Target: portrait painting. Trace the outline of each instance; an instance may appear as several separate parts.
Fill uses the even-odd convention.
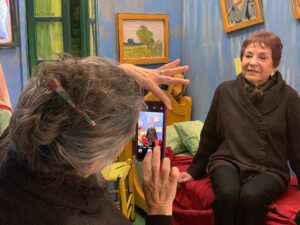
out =
[[[220,0],[220,4],[222,17],[223,22],[224,32],[230,32],[239,29],[257,24],[263,22],[261,6],[260,0]]]
[[[300,19],[300,0],[292,0],[292,5],[294,17],[297,19]]]
[[[168,15],[162,14],[117,14],[117,40],[118,58],[121,63],[143,64],[164,63],[169,61],[168,54]]]
[[[0,0],[0,47],[7,47],[14,46],[15,44],[15,25],[16,21],[15,15],[16,17],[15,10],[15,4],[14,0]]]

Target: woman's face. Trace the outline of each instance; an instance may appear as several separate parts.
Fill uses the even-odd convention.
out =
[[[257,87],[266,82],[271,74],[275,71],[275,69],[273,65],[272,54],[272,53],[271,49],[260,45],[261,44],[254,44],[252,43],[247,46],[244,53],[242,60],[242,75],[252,84]]]

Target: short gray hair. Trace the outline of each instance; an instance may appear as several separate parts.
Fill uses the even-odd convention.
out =
[[[10,143],[10,147],[17,157],[27,161],[32,170],[42,172],[58,174],[79,171],[97,160],[103,161],[103,166],[112,161],[116,154],[128,141],[135,128],[140,110],[143,106],[143,94],[141,88],[134,79],[123,70],[112,63],[99,57],[88,57],[80,60],[69,56],[63,56],[60,60],[45,62],[39,65],[21,96],[14,112],[6,135],[1,142]],[[49,80],[54,78],[57,80],[68,93],[73,101],[77,104],[97,123],[93,128],[88,122],[56,93],[49,86]]]

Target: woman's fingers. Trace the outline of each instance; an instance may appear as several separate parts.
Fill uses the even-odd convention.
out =
[[[179,78],[175,78],[166,76],[161,76],[157,78],[159,79],[158,83],[162,84],[175,85],[188,85],[190,82],[190,80],[186,79]]]
[[[157,147],[154,147],[152,157],[152,178],[154,182],[154,183],[158,183],[160,181],[156,180],[159,179],[160,175],[160,154],[161,150],[159,146],[155,146]]]
[[[124,64],[118,65],[123,69],[131,76],[135,79],[138,84],[143,88],[145,88],[150,91],[164,103],[168,109],[172,109],[171,101],[164,92],[158,85],[164,84],[169,85],[187,85],[191,82],[185,79],[177,78],[171,76],[178,73],[182,73],[188,70],[189,68],[186,64],[186,66],[175,67],[181,62],[178,58],[172,62],[165,65],[157,69],[147,69],[129,64]]]
[[[185,172],[181,172],[179,175],[178,183],[184,183],[190,181],[194,180],[193,179],[193,178],[189,173]]]
[[[166,76],[172,76],[179,73],[183,73],[187,71],[190,68],[186,65],[184,66],[173,68],[166,69],[160,70],[160,74]]]
[[[164,159],[163,157],[163,160],[161,168],[161,179],[163,183],[163,185],[167,182],[169,181],[169,176],[171,176],[170,171],[170,159],[165,157]]]
[[[154,149],[151,155],[147,153],[144,159],[143,166],[145,166],[143,173],[143,188],[148,209],[148,215],[172,215],[172,204],[174,200],[176,192],[179,173],[177,168],[170,169],[170,161],[168,158],[164,158],[161,164],[161,151],[159,146],[154,148]],[[149,172],[151,172],[151,177],[149,176]]]
[[[152,178],[152,151],[150,150],[149,149],[145,156],[143,160],[143,181],[147,182],[151,180]]]
[[[174,187],[176,187],[172,189],[173,193],[172,197],[170,197],[174,199],[175,197],[178,183],[179,175],[180,177],[179,169],[176,167],[172,167],[171,169],[170,176],[169,181],[170,179],[170,186]]]
[[[160,67],[159,66],[158,70],[163,70],[171,68],[173,68],[179,64],[180,64],[180,59],[177,58],[177,59]]]
[[[151,92],[164,103],[167,108],[167,109],[171,110],[172,108],[171,100],[169,98],[159,86],[152,86]]]
[[[183,177],[185,178],[179,178],[178,183],[184,183],[189,181],[189,178],[187,177]]]

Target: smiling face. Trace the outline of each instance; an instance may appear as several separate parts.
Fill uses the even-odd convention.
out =
[[[269,77],[276,69],[273,64],[272,53],[271,49],[266,47],[262,44],[256,43],[250,43],[245,49],[244,54],[242,58],[242,75],[252,84],[256,87],[260,86],[261,85],[266,82],[269,78]]]

